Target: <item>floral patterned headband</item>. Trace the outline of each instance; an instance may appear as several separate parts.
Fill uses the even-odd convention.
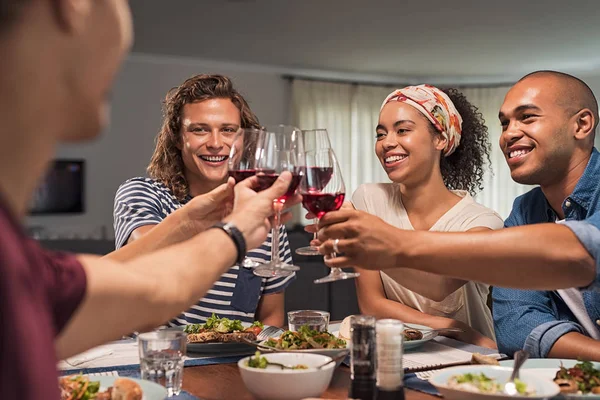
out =
[[[443,151],[444,156],[448,156],[452,154],[459,145],[462,131],[462,118],[449,97],[439,89],[430,85],[420,85],[416,86],[409,86],[402,89],[398,89],[388,95],[381,106],[382,109],[387,103],[394,101],[404,102],[415,108],[425,116],[435,127],[446,140],[446,146]]]

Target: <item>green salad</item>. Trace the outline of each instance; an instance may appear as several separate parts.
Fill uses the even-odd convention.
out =
[[[315,330],[311,330],[308,326],[302,325],[297,332],[287,330],[277,339],[272,338],[266,341],[265,346],[272,347],[279,349],[291,350],[302,349],[338,349],[346,347],[346,343],[344,340],[340,339],[328,332],[322,332]]]
[[[268,364],[268,362],[266,358],[261,356],[261,353],[257,350],[254,356],[255,357],[250,357],[247,363],[247,366],[253,368],[257,368],[266,369]]]
[[[467,374],[458,375],[451,377],[448,382],[449,387],[462,390],[479,393],[491,394],[502,393],[503,391],[503,386],[494,379],[487,376],[483,373],[465,373]],[[519,379],[515,379],[515,384],[518,394],[526,396],[532,394],[525,383]]]
[[[59,385],[61,392],[61,400],[72,400],[76,399],[81,400],[91,400],[95,398],[100,389],[100,381],[90,381],[88,378],[81,375],[75,375],[73,376],[67,376],[59,379]]]
[[[290,367],[287,367],[282,364],[276,363],[271,363],[264,357],[262,357],[260,352],[256,350],[254,357],[250,357],[246,364],[248,367],[255,368],[266,369],[269,364],[276,366],[280,366],[282,369],[286,368],[290,368],[294,370],[304,369],[308,369],[308,366],[302,364],[298,364]]]
[[[592,363],[588,361],[579,361],[576,365],[571,368],[566,368],[561,364],[560,369],[557,373],[554,381],[560,388],[562,393],[577,393],[586,394],[591,393],[596,394],[600,394],[600,371],[596,369]]]
[[[245,329],[240,320],[233,320],[226,318],[220,318],[213,313],[212,316],[203,324],[190,324],[185,326],[184,331],[189,334],[193,334],[208,331],[215,331],[221,333],[229,333],[237,331],[244,331]],[[251,327],[258,327],[262,329],[265,326],[259,321],[255,321]]]

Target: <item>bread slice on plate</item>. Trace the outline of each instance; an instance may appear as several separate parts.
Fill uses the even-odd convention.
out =
[[[251,332],[243,332],[221,333],[213,331],[207,331],[202,333],[190,334],[187,335],[187,339],[188,343],[221,343],[242,342],[246,339],[252,341],[256,341],[257,339],[256,335]]]

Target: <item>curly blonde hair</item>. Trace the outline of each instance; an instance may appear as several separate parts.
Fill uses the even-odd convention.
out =
[[[251,110],[247,102],[241,94],[233,88],[232,82],[227,76],[202,74],[188,79],[179,86],[170,89],[163,102],[163,121],[161,129],[156,138],[156,146],[147,170],[148,176],[162,183],[171,190],[174,195],[179,201],[183,201],[189,193],[189,187],[184,174],[184,165],[180,149],[182,141],[181,128],[181,117],[184,106],[188,104],[216,98],[230,99],[235,106],[240,110],[242,128],[259,128],[258,118]]]

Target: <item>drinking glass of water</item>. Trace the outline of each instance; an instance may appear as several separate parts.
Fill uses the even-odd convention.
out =
[[[309,329],[324,332],[328,330],[328,328],[330,313],[325,311],[309,310],[299,310],[297,311],[292,311],[288,312],[288,323],[290,331],[298,331],[302,325],[306,325]]]
[[[183,357],[186,351],[187,335],[183,331],[165,330],[159,330],[153,332],[143,333],[138,336],[138,341],[140,360],[141,374],[141,378],[158,383],[166,388],[169,396],[174,396],[179,394],[182,386],[184,361]]]

